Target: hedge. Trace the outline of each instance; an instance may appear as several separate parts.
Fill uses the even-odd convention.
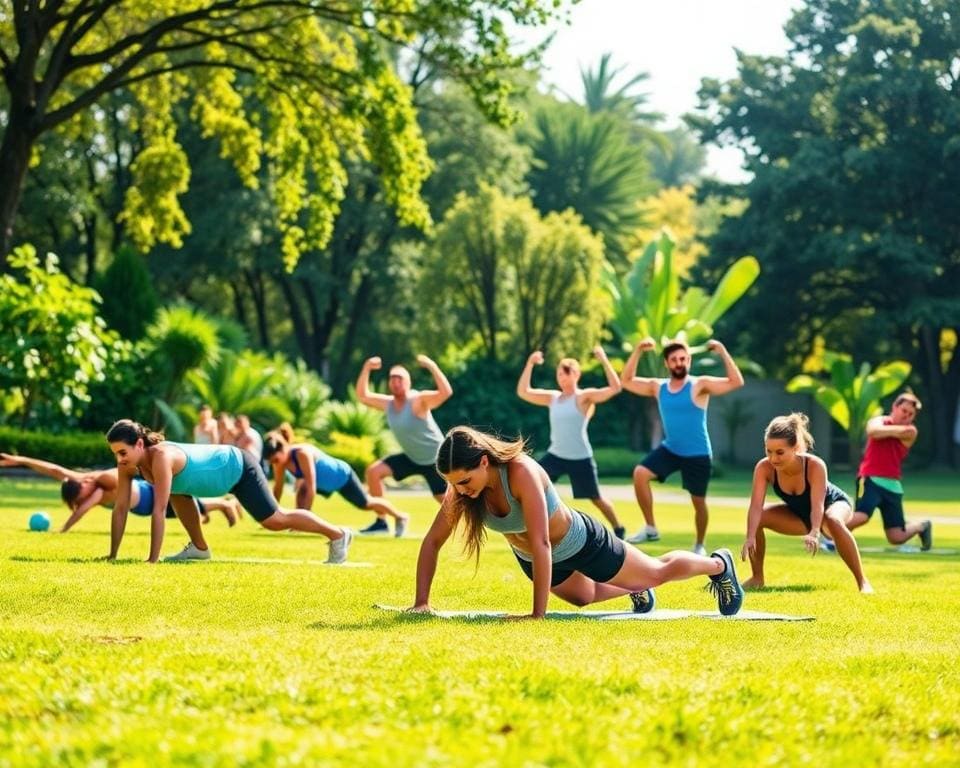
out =
[[[9,427],[0,426],[0,452],[22,455],[55,463],[68,468],[82,468],[107,467],[115,465],[115,460],[102,433],[78,433],[54,434],[43,432],[25,431]]]

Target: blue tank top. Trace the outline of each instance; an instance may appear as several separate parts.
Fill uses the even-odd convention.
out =
[[[580,460],[592,457],[593,453],[589,441],[587,432],[588,418],[578,407],[576,394],[571,396],[557,396],[552,399],[549,406],[550,430],[550,444],[548,448],[549,453],[559,458],[569,460]]]
[[[803,491],[798,494],[785,493],[779,485],[777,472],[774,471],[773,489],[776,494],[794,514],[808,521],[811,514],[811,491],[809,482],[806,456],[802,457],[804,486]],[[847,495],[838,487],[828,481],[826,485],[824,506],[825,510],[838,501],[844,500],[849,502]]]
[[[182,470],[173,476],[171,493],[199,497],[220,496],[230,491],[240,479],[243,468],[242,452],[236,446],[191,444],[168,442],[184,453],[186,462]]]
[[[689,378],[677,393],[669,392],[669,380],[661,382],[658,399],[658,405],[665,435],[662,445],[676,455],[685,457],[700,456],[712,456],[712,450],[707,429],[707,411],[694,403],[692,392],[693,385]]]
[[[391,400],[386,410],[387,422],[403,451],[411,461],[422,466],[433,466],[436,462],[437,454],[444,437],[430,412],[425,419],[418,418],[413,412],[409,397],[400,410],[396,411]]]
[[[314,460],[316,480],[315,482],[316,490],[322,493],[329,494],[339,490],[346,484],[352,473],[351,467],[344,461],[333,457],[314,447],[312,456]],[[303,477],[303,473],[297,461],[298,448],[290,448],[290,461],[293,465],[292,474],[298,479]]]

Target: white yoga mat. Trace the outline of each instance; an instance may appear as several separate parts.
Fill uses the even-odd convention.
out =
[[[729,621],[812,621],[816,618],[812,616],[800,616],[744,610],[733,616],[724,616],[715,611],[701,611],[677,609],[657,609],[644,615],[632,612],[587,610],[575,611],[547,611],[546,618],[559,620],[584,619],[607,621],[664,621],[688,618],[700,618]],[[423,614],[444,619],[464,619],[501,618],[509,614],[499,611],[464,611],[435,611],[430,614]],[[374,607],[385,611],[402,612],[407,609],[392,606],[376,605]]]

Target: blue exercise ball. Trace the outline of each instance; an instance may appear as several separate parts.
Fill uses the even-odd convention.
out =
[[[32,514],[29,520],[29,527],[31,531],[46,531],[49,529],[51,522],[49,515],[43,511],[39,511]]]

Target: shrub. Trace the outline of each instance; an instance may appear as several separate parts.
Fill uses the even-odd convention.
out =
[[[321,447],[327,453],[348,463],[362,479],[365,468],[379,458],[375,439],[369,436],[356,436],[335,431],[330,433],[329,442]]]
[[[103,433],[81,433],[53,434],[45,432],[20,430],[8,427],[0,427],[0,452],[9,453],[37,458],[56,463],[69,468],[104,467],[112,466],[115,462]]]

